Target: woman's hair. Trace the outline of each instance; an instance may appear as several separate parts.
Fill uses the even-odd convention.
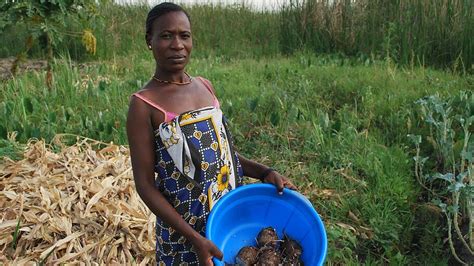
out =
[[[190,17],[188,13],[180,6],[176,4],[168,2],[164,2],[158,5],[157,5],[150,10],[147,16],[146,23],[146,35],[152,34],[151,33],[152,27],[155,20],[161,16],[171,12],[183,12],[187,17],[190,22]]]

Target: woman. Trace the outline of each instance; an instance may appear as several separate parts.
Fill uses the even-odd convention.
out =
[[[217,200],[229,191],[241,185],[243,175],[260,179],[264,182],[275,184],[280,194],[284,187],[295,188],[288,179],[269,167],[244,158],[233,150],[232,139],[229,133],[217,99],[209,81],[199,77],[191,77],[185,71],[192,49],[192,36],[189,16],[180,6],[170,3],[163,3],[156,6],[149,12],[146,23],[146,42],[156,61],[156,67],[152,79],[139,91],[131,97],[127,123],[127,132],[130,148],[133,173],[137,191],[145,203],[157,217],[156,231],[157,239],[157,263],[165,265],[178,264],[184,262],[189,264],[212,265],[212,256],[222,259],[223,254],[213,243],[205,238],[205,226],[208,214]],[[155,181],[155,171],[158,176]]]

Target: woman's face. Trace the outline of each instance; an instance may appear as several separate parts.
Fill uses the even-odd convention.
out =
[[[157,63],[158,68],[168,72],[176,72],[184,69],[189,60],[192,48],[192,39],[190,22],[185,13],[178,11],[176,12],[170,12],[157,18],[153,23],[151,31],[151,36],[147,36],[148,43],[151,47],[154,57]]]

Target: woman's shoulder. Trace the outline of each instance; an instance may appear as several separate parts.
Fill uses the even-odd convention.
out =
[[[196,76],[195,78],[200,80],[205,86],[209,91],[211,91],[212,94],[215,94],[214,88],[211,82],[207,79],[201,76]]]
[[[142,100],[137,102],[139,102],[143,103],[144,101],[147,102],[147,100],[154,102],[157,100],[157,96],[155,87],[153,87],[149,82],[136,91],[132,93],[129,97],[129,102],[135,101],[138,99],[137,98]]]
[[[136,92],[132,93],[132,95],[140,94],[141,95],[146,96],[150,96],[148,95],[152,92],[153,86],[152,87],[149,81],[148,83],[147,83],[137,90]]]
[[[129,104],[130,108],[134,109],[138,109],[149,110],[150,105],[151,106],[156,108],[161,109],[155,102],[156,101],[155,97],[151,88],[145,85],[141,88],[129,96]]]
[[[194,78],[197,78],[203,80],[209,81],[206,77],[200,76],[194,76]]]

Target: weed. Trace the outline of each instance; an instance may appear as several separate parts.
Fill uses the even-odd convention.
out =
[[[474,123],[474,93],[461,91],[457,96],[443,100],[437,95],[426,97],[417,101],[420,106],[422,119],[428,124],[429,130],[426,139],[434,152],[432,157],[420,157],[422,138],[418,135],[408,135],[416,146],[415,167],[415,174],[419,183],[429,192],[433,202],[439,206],[447,219],[447,230],[450,249],[456,260],[461,263],[466,264],[458,255],[458,251],[454,248],[452,232],[453,228],[463,246],[470,254],[474,255],[474,235],[473,231],[474,217],[473,193],[474,189],[474,162],[473,158],[474,148],[474,143],[471,138],[472,127]],[[469,229],[468,233],[469,245],[465,240],[465,234],[461,231],[459,217],[465,214],[468,218]],[[423,169],[430,158],[434,169],[429,169],[429,173],[424,175]],[[436,186],[427,187],[424,178]]]
[[[16,224],[15,230],[13,234],[12,247],[13,250],[16,250],[17,245],[19,236],[20,223],[20,219],[18,219],[17,226]]]

